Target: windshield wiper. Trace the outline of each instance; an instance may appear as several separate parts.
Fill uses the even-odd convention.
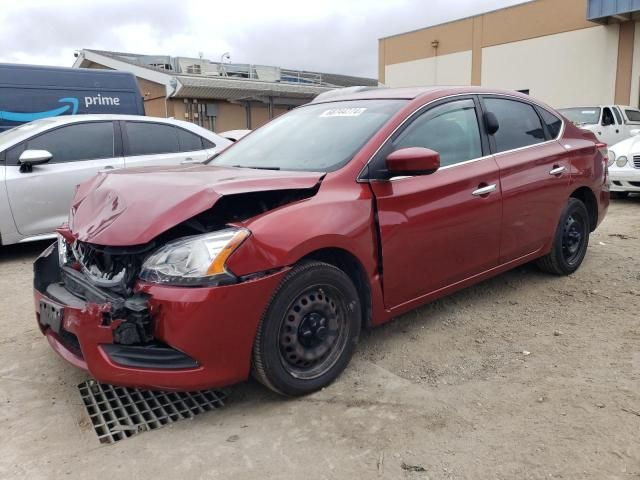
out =
[[[238,165],[234,165],[231,167],[238,168],[246,168],[264,170],[272,170],[276,171],[281,170],[280,167],[270,166],[256,166]]]

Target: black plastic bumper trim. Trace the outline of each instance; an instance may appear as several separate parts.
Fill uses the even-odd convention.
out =
[[[144,368],[165,370],[186,369],[193,369],[199,366],[198,362],[184,353],[164,345],[139,346],[135,346],[112,344],[103,344],[102,347],[106,354],[116,363],[123,366],[137,368]]]

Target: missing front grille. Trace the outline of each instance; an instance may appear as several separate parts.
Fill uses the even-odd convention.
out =
[[[79,390],[91,422],[100,442],[110,444],[130,437],[141,432],[155,429],[180,420],[192,418],[198,414],[222,407],[227,397],[227,392],[220,390],[208,390],[193,392],[165,392],[112,386],[89,380],[78,385]]]

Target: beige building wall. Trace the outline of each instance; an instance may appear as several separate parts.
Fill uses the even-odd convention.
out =
[[[402,87],[428,85],[470,85],[472,64],[472,50],[459,52],[389,65],[385,66],[385,73],[386,83],[395,87]]]
[[[556,106],[562,106],[579,103],[599,103],[612,102],[637,106],[640,99],[640,28],[636,22],[629,21],[600,26],[586,19],[587,0],[534,0],[526,3],[439,25],[379,39],[379,81],[388,86],[451,84],[468,84],[511,89],[530,89],[531,94]],[[472,52],[469,70],[467,61],[468,52]]]
[[[251,108],[251,129],[255,129],[265,124],[269,121],[269,112],[267,104],[260,104],[252,103]]]
[[[215,130],[217,133],[236,129],[247,129],[246,117],[246,113],[244,105],[228,103],[229,102],[217,102],[218,108],[217,116],[215,124]]]
[[[136,77],[144,102],[145,112],[147,116],[162,117],[167,117],[168,109],[165,101],[166,97],[166,89],[163,85],[140,78]]]
[[[614,25],[600,26],[483,48],[482,53],[482,63],[481,86],[516,90],[530,89],[530,94],[557,108],[569,106],[596,103],[600,104],[613,103],[615,99],[619,25]]]
[[[635,32],[634,39],[634,46],[632,56],[632,71],[631,76],[630,99],[629,105],[638,106],[640,103],[640,22],[636,22],[634,25]]]

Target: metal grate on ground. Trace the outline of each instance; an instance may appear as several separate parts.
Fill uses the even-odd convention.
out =
[[[198,414],[222,407],[227,397],[227,392],[218,390],[208,390],[193,392],[163,392],[113,386],[90,380],[78,385],[81,396],[94,429],[101,443],[114,443],[144,431],[156,429],[183,419],[190,419]]]

